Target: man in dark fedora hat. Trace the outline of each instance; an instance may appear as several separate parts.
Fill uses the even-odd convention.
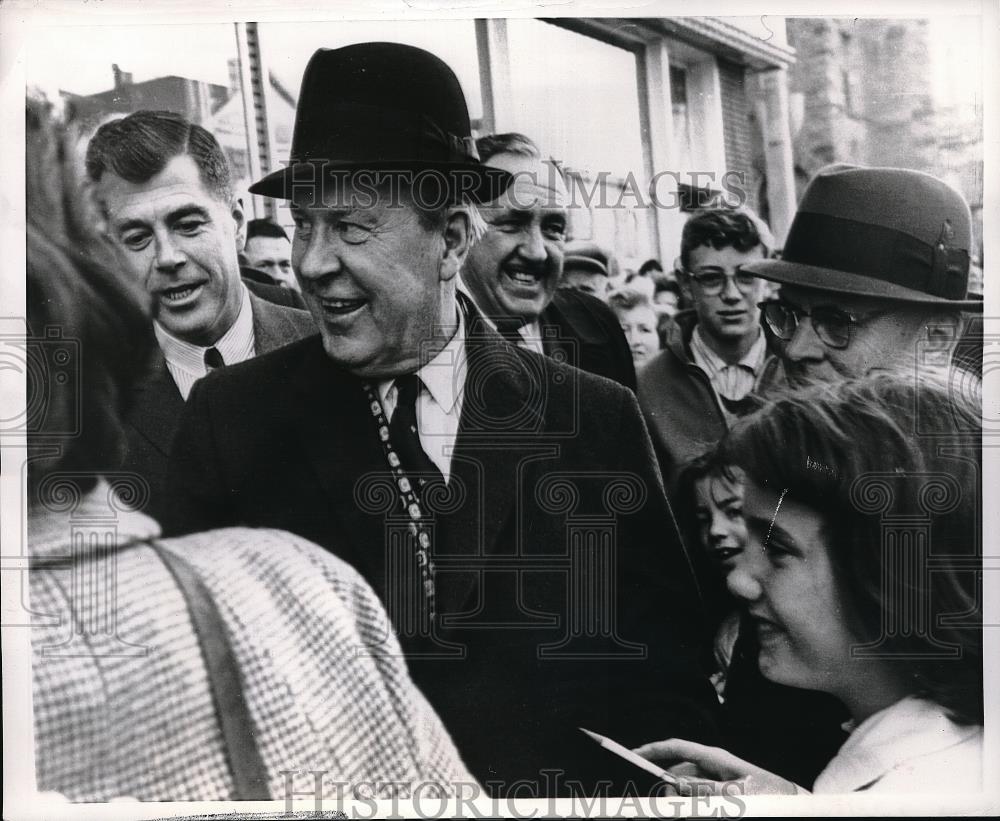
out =
[[[623,387],[507,343],[454,287],[480,221],[474,204],[495,199],[512,177],[479,164],[460,85],[448,66],[426,51],[398,44],[368,43],[316,52],[306,70],[299,99],[290,165],[252,186],[251,191],[289,200],[295,223],[292,266],[321,335],[244,367],[228,369],[194,389],[173,457],[170,530],[180,532],[236,524],[285,528],[321,544],[354,565],[378,593],[392,617],[414,679],[443,719],[470,770],[495,795],[593,793],[604,780],[616,791],[647,788],[641,772],[616,761],[578,730],[581,725],[633,746],[657,734],[711,736],[715,698],[692,656],[702,607],[657,474],[651,448],[634,396]],[[371,645],[357,652],[378,655],[386,648]],[[288,606],[309,591],[289,591]]]
[[[960,194],[939,179],[921,172],[894,168],[868,168],[839,164],[821,169],[806,188],[792,224],[781,259],[754,261],[745,270],[782,285],[778,299],[765,304],[763,315],[768,328],[777,337],[785,372],[792,385],[811,380],[831,381],[865,374],[874,370],[927,364],[946,365],[961,330],[963,311],[982,311],[982,301],[967,297],[972,236],[969,208]]]

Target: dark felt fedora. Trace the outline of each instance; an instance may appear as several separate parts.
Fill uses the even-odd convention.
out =
[[[954,307],[963,310],[982,310],[982,301],[968,297],[970,251],[972,240],[970,211],[962,195],[936,177],[918,171],[890,168],[868,168],[839,164],[821,169],[807,186],[789,231],[781,259],[752,262],[743,268],[767,280],[839,293],[876,297],[895,301]]]
[[[363,43],[336,49],[319,49],[313,55],[304,74],[297,105],[289,165],[251,185],[250,193],[290,200],[293,191],[326,178],[342,176],[355,171],[377,172],[430,172],[447,181],[449,192],[467,195],[473,202],[484,202],[499,196],[513,180],[507,172],[481,164],[474,142],[465,98],[455,74],[441,59],[422,49],[395,43]]]

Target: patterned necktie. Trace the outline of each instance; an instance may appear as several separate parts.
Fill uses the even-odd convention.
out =
[[[210,372],[218,368],[224,367],[225,363],[221,354],[216,347],[210,347],[205,352],[204,357],[204,361],[207,371]]]
[[[390,441],[398,452],[404,468],[411,477],[415,477],[422,488],[430,478],[444,483],[443,475],[437,466],[426,453],[421,444],[418,431],[416,412],[416,401],[421,381],[415,374],[408,374],[395,379],[397,394],[396,405],[389,424]]]

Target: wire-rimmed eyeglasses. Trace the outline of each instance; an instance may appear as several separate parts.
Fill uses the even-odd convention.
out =
[[[759,303],[759,308],[768,327],[778,339],[786,342],[792,339],[803,317],[808,317],[817,336],[823,344],[835,349],[844,349],[850,344],[853,327],[887,313],[887,310],[877,311],[862,317],[834,306],[819,306],[807,311],[783,300],[779,299]]]
[[[739,291],[745,294],[750,293],[759,281],[758,277],[750,273],[737,268],[732,274],[719,270],[697,271],[699,272],[687,271],[683,272],[697,284],[701,292],[707,296],[712,296],[722,293],[726,285],[726,281],[732,279]]]

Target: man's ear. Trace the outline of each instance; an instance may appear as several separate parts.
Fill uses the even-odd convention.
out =
[[[695,303],[690,285],[690,277],[678,268],[675,271],[675,278],[684,298],[689,305]]]
[[[234,198],[230,210],[236,227],[235,234],[235,242],[237,254],[242,254],[246,241],[247,222],[241,198]]]
[[[926,323],[928,350],[936,352],[950,354],[959,340],[963,326],[962,314],[953,311],[932,315]]]
[[[447,281],[453,279],[459,272],[471,246],[471,224],[470,217],[465,209],[456,208],[450,210],[447,216],[443,230],[444,248],[440,277],[441,281]]]

